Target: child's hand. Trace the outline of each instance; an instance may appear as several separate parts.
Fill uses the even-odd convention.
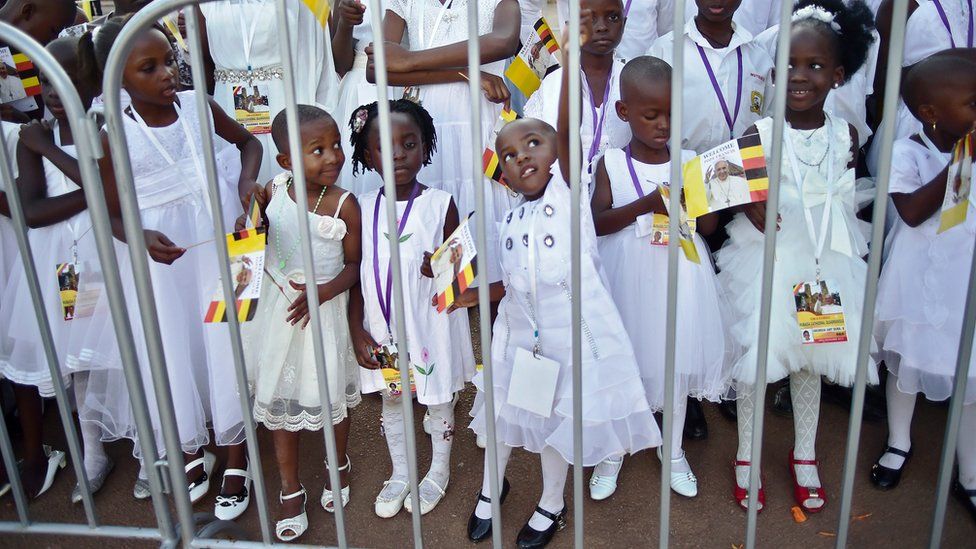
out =
[[[247,229],[247,214],[245,213],[238,217],[235,222],[235,232],[238,232]]]
[[[20,127],[19,140],[30,150],[38,154],[43,154],[44,151],[54,145],[53,128],[49,122],[45,120],[34,120]]]
[[[406,49],[399,44],[391,42],[385,42],[386,63],[388,72],[409,72],[414,70],[411,65],[411,51]],[[365,47],[365,53],[367,56],[367,71],[371,68],[375,71],[375,52],[374,43],[371,43]]]
[[[580,9],[580,47],[586,45],[592,37],[593,33],[592,27],[593,21],[592,10],[588,9]],[[564,60],[568,60],[569,36],[569,25],[562,29],[561,38],[561,48]]]
[[[382,366],[373,356],[372,350],[379,346],[371,336],[368,331],[362,328],[353,328],[351,332],[351,338],[353,347],[357,362],[364,368],[373,370],[378,369]]]
[[[510,97],[510,93],[503,79],[491,73],[481,72],[481,87],[486,98],[493,103],[505,103],[509,101]]]
[[[186,251],[185,249],[177,246],[167,237],[163,233],[152,230],[145,230],[144,235],[145,243],[149,254],[152,259],[157,262],[169,265],[182,256]]]
[[[350,26],[358,26],[364,22],[364,14],[366,9],[365,5],[357,0],[341,0],[336,9],[337,14],[341,20]]]
[[[456,296],[454,301],[447,309],[447,313],[451,313],[460,308],[467,308],[475,306],[479,303],[478,292],[478,288],[469,288],[457,296]],[[436,308],[438,305],[438,299],[436,295],[431,298],[431,305]]]
[[[766,202],[755,202],[753,203],[745,204],[742,208],[746,216],[758,231],[763,232],[765,231],[766,212]],[[779,214],[777,217],[777,230],[779,230],[782,219]]]
[[[301,322],[301,329],[304,329],[308,324],[310,320],[305,283],[298,283],[289,279],[288,283],[294,290],[299,291],[299,295],[288,308],[289,314],[286,319],[291,325],[295,325]],[[318,289],[319,301],[320,305],[329,300],[328,296],[323,296],[322,285],[318,285]]]
[[[238,187],[240,190],[240,198],[243,210],[247,215],[252,195],[257,202],[261,211],[263,212],[268,200],[266,189],[255,181],[251,180],[249,181],[245,180],[240,182]]]
[[[428,278],[433,278],[433,274],[431,265],[430,260],[431,262],[432,253],[428,252],[424,252],[424,259],[420,271],[422,275]]]

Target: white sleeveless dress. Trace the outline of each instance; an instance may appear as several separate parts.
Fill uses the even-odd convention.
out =
[[[879,283],[875,332],[880,350],[878,357],[898,378],[898,388],[905,393],[924,393],[930,400],[947,400],[952,393],[976,228],[972,207],[964,224],[937,235],[941,217],[938,212],[917,227],[910,227],[895,213],[896,220],[887,240],[889,246]],[[909,138],[896,141],[894,148],[890,193],[910,193],[927,184],[949,164],[949,153],[937,153]],[[968,405],[976,402],[976,367],[970,362],[964,402]]]
[[[800,171],[805,180],[801,197],[785,147],[780,186],[780,229],[777,233],[769,343],[770,356],[766,381],[771,382],[787,377],[791,372],[805,370],[820,374],[841,385],[851,386],[854,379],[867,266],[862,257],[867,254],[867,244],[858,227],[854,194],[854,170],[846,168],[851,159],[849,124],[828,114],[825,126],[815,130],[797,130],[787,127],[785,139],[791,139],[799,159],[823,160],[818,169],[801,164]],[[719,282],[731,305],[729,336],[741,350],[733,363],[733,379],[749,384],[755,383],[756,373],[764,235],[740,212],[726,228],[730,238],[716,256]],[[792,285],[816,280],[815,246],[809,235],[804,214],[804,203],[810,208],[819,239],[825,199],[830,186],[833,190],[832,205],[821,262],[822,279],[833,282],[841,295],[848,342],[802,345]],[[767,152],[772,143],[772,118],[764,118],[755,124]],[[874,363],[868,366],[869,382],[878,382]],[[833,164],[834,182],[827,182],[828,162]]]
[[[19,252],[11,219],[0,215],[0,301],[11,276],[13,269],[22,269]],[[9,122],[0,121],[0,131],[2,131],[7,148],[7,153],[12,165],[12,177],[17,178],[16,153],[19,140],[20,125]],[[5,191],[5,184],[0,177],[0,191]]]
[[[227,324],[204,324],[203,319],[210,301],[219,288],[219,270],[210,209],[202,167],[200,122],[194,104],[194,91],[179,92],[179,120],[166,127],[146,127],[127,114],[122,115],[143,228],[161,232],[177,245],[189,249],[170,266],[148,259],[156,312],[183,452],[192,453],[210,442],[209,428],[213,429],[215,442],[223,446],[244,441],[243,423]],[[84,333],[72,333],[68,366],[92,370],[82,419],[102,425],[104,440],[137,437],[129,397],[122,375],[120,356],[104,290]],[[127,246],[117,242],[116,249],[126,302],[158,448],[163,446],[144,333]],[[82,291],[99,277],[82,278]]]
[[[416,197],[402,232],[400,247],[407,344],[412,365],[418,402],[429,405],[443,404],[451,401],[455,392],[461,390],[474,374],[474,361],[468,317],[465,311],[439,313],[429,302],[436,293],[433,280],[420,274],[425,252],[432,252],[443,242],[444,222],[452,197],[448,192],[428,188]],[[380,295],[376,283],[373,260],[377,258],[383,295],[387,296],[386,283],[390,260],[390,246],[383,235],[390,233],[386,221],[386,201],[377,189],[362,197],[363,256],[361,267],[361,285],[364,302],[366,327],[375,341],[381,344],[389,339],[388,327],[380,305]],[[363,393],[379,392],[387,389],[380,371],[360,368]],[[407,201],[397,201],[398,218],[402,217]],[[397,334],[397,318],[391,318],[390,332]],[[381,244],[377,246],[372,229],[375,222]],[[401,352],[405,346],[397,345]],[[393,298],[389,297],[392,308]]]
[[[3,341],[0,345],[0,375],[15,383],[36,386],[42,397],[54,397],[54,388],[26,275],[21,263],[12,271],[0,301],[0,333]],[[58,264],[73,261],[72,249],[74,242],[83,238],[93,239],[90,220],[86,210],[64,221],[47,226],[30,229],[28,233],[47,316],[59,361],[63,364],[73,320],[65,321],[61,305],[59,285],[55,269]],[[79,186],[65,176],[55,165],[45,158],[42,162],[47,196],[54,197],[78,190]],[[60,145],[59,128],[54,124],[55,144],[73,158],[76,154],[74,145]],[[64,374],[65,384],[70,379]]]
[[[506,294],[500,303],[493,333],[492,352],[496,434],[498,442],[539,454],[547,446],[555,448],[567,462],[573,463],[573,423],[570,260],[569,228],[572,203],[570,190],[560,176],[554,176],[540,199],[520,204],[506,214],[500,230],[500,250]],[[661,445],[661,435],[647,401],[632,346],[599,269],[596,239],[588,204],[580,204],[581,218],[582,336],[583,466],[593,466],[609,457],[622,455]],[[507,403],[516,350],[520,348],[531,351],[534,345],[531,311],[539,311],[538,325],[542,356],[560,363],[552,414],[547,418]],[[473,380],[479,390],[472,414],[471,428],[479,435],[487,436],[484,404],[485,392],[484,377],[479,372]],[[530,281],[528,253],[530,233],[534,233],[538,258],[536,267],[537,287],[534,298]]]
[[[360,402],[357,371],[347,320],[348,291],[320,305],[321,330],[332,411],[326,411],[320,394],[311,323],[303,329],[300,323],[293,326],[287,322],[288,308],[300,292],[290,287],[289,280],[304,284],[305,279],[295,201],[289,196],[287,189],[291,176],[286,172],[274,178],[272,198],[267,207],[270,225],[265,265],[266,276],[263,283],[257,316],[242,331],[255,419],[271,430],[320,430],[327,420],[336,425],[348,416],[348,410]],[[332,216],[307,213],[311,221],[316,280],[319,284],[331,281],[345,266],[342,241],[346,234],[346,225],[338,216],[342,204],[351,194],[345,193]]]
[[[633,346],[649,404],[655,411],[664,408],[665,345],[667,298],[668,247],[651,244],[651,235],[638,236],[636,222],[621,230],[598,238],[600,255],[608,280],[608,285]],[[730,378],[726,364],[730,346],[726,341],[720,292],[708,249],[701,237],[695,233],[694,240],[702,264],[692,263],[680,253],[678,277],[678,315],[675,369],[675,395],[719,401],[729,386]],[[625,151],[611,148],[603,157],[611,186],[614,208],[621,207],[638,200],[638,195],[627,166]],[[633,164],[644,193],[649,194],[670,180],[670,162],[651,166],[634,160]],[[694,151],[682,151],[682,161],[695,157]]]

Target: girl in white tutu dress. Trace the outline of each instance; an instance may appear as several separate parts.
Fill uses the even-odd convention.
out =
[[[875,331],[880,350],[879,357],[890,371],[886,384],[889,436],[884,450],[870,473],[873,484],[884,489],[895,488],[913,449],[910,432],[916,397],[921,393],[931,400],[947,400],[956,382],[966,384],[957,451],[959,474],[957,490],[967,508],[976,515],[972,497],[976,499],[976,367],[968,364],[968,376],[960,380],[954,378],[976,228],[971,205],[964,224],[938,233],[947,182],[954,182],[958,172],[949,168],[952,146],[976,126],[976,110],[970,108],[976,96],[976,63],[952,52],[942,52],[924,60],[910,70],[904,85],[906,104],[922,124],[922,132],[895,142],[890,193],[898,214],[887,241],[888,251],[879,284]]]
[[[819,512],[826,503],[818,473],[815,449],[822,376],[842,385],[851,385],[854,379],[866,265],[862,257],[868,250],[858,226],[854,196],[854,169],[857,147],[856,131],[845,121],[824,112],[823,105],[829,91],[843,84],[863,64],[871,39],[871,13],[863,3],[838,0],[803,0],[797,5],[793,18],[782,175],[780,181],[769,182],[781,188],[770,326],[768,371],[765,379],[756,380],[761,280],[764,241],[765,201],[746,205],[728,226],[729,240],[717,255],[720,285],[731,300],[730,338],[741,350],[733,364],[733,378],[737,381],[739,439],[735,467],[735,499],[745,509],[752,447],[753,384],[774,382],[789,376],[794,413],[795,441],[789,460],[796,503],[808,512]],[[801,327],[798,310],[821,310],[810,298],[815,287],[821,302],[842,309],[847,336],[823,337]],[[771,164],[773,119],[765,117],[745,134],[759,133]],[[876,370],[870,367],[870,382],[876,383]],[[759,492],[760,505],[765,501],[764,491]]]
[[[559,138],[552,127],[536,118],[511,122],[501,130],[496,143],[505,178],[525,199],[503,217],[499,238],[503,283],[491,284],[492,298],[503,297],[493,331],[492,367],[495,418],[486,417],[484,378],[479,374],[473,379],[479,390],[470,427],[479,435],[487,436],[487,421],[495,421],[499,475],[502,478],[513,447],[541,454],[543,491],[534,513],[517,537],[518,546],[541,547],[565,524],[566,505],[563,498],[568,462],[573,461],[572,330],[571,299],[580,298],[582,349],[582,466],[594,466],[606,459],[661,445],[661,436],[646,397],[631,343],[600,271],[596,239],[590,210],[585,203],[574,204],[565,177],[569,172],[568,120],[561,116]],[[482,488],[468,524],[469,540],[478,541],[491,536],[490,478],[486,459]],[[568,235],[572,208],[581,208],[581,296],[572,296],[570,283],[572,247]],[[476,289],[468,289],[459,305],[477,304]],[[568,112],[565,72],[561,113]],[[507,481],[494,492],[504,499],[508,486]]]
[[[308,524],[304,505],[307,498],[298,474],[300,432],[321,430],[327,420],[334,425],[340,465],[342,505],[348,503],[350,462],[346,452],[350,424],[349,409],[360,403],[360,396],[347,319],[349,291],[358,281],[360,254],[360,215],[357,203],[352,194],[336,185],[344,159],[339,129],[333,118],[317,106],[298,105],[298,112],[308,196],[296,197],[291,171],[295,164],[288,142],[286,115],[282,110],[273,121],[272,134],[279,153],[276,160],[285,171],[268,184],[269,201],[265,213],[270,225],[265,266],[266,275],[255,320],[245,327],[244,340],[256,420],[272,431],[282,484],[281,497],[283,519],[277,522],[276,535],[286,542],[301,536]],[[323,344],[330,396],[331,409],[325,409],[319,386],[305,285],[306,281],[296,214],[296,203],[308,211],[311,224]],[[333,491],[327,486],[323,491],[320,503],[327,512],[334,512]]]
[[[634,348],[648,402],[655,411],[664,407],[664,393],[668,255],[666,228],[654,225],[655,217],[667,223],[667,189],[671,174],[671,155],[668,151],[671,68],[665,61],[652,57],[638,57],[630,61],[621,72],[621,98],[616,107],[634,135],[626,149],[609,149],[596,167],[594,195],[591,202],[602,263],[607,275],[609,288]],[[681,447],[688,397],[719,401],[728,388],[727,347],[717,281],[705,243],[696,233],[693,237],[699,260],[696,264],[682,255],[679,261],[677,350],[675,363],[674,438],[671,453],[671,488],[687,498],[697,495],[697,481]],[[590,495],[595,499],[605,499],[613,493],[622,463],[621,455],[598,465],[590,481]],[[697,219],[697,232],[713,231],[718,217],[710,215]],[[685,161],[696,155],[691,151],[683,151],[678,161]]]
[[[424,187],[416,177],[435,152],[437,141],[433,120],[422,107],[404,98],[390,102],[394,153],[399,225],[394,233],[386,225],[386,201],[383,188],[363,195],[364,211],[363,261],[361,271],[361,299],[354,300],[350,318],[364,393],[382,392],[382,424],[391,459],[393,472],[376,498],[374,508],[377,515],[386,518],[394,516],[403,505],[412,513],[417,505],[415,495],[409,494],[406,451],[401,395],[411,393],[401,387],[391,389],[376,358],[367,351],[391,343],[397,332],[397,318],[391,314],[390,251],[386,234],[399,234],[407,342],[396,346],[401,358],[409,355],[417,401],[427,406],[432,449],[431,466],[419,485],[420,513],[425,514],[432,510],[443,497],[450,478],[450,457],[454,432],[454,396],[474,374],[474,361],[467,315],[438,312],[430,303],[436,294],[428,257],[459,225],[459,216],[451,195],[445,191]],[[360,109],[353,117],[355,152],[354,161],[358,168],[381,171],[377,105],[373,103]],[[385,370],[388,376],[392,373],[399,380],[399,373]]]

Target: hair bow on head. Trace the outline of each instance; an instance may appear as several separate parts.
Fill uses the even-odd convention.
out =
[[[368,113],[366,108],[359,108],[355,113],[355,117],[353,123],[353,132],[358,134],[362,131],[366,123],[368,117]]]
[[[840,25],[835,21],[835,15],[819,5],[808,5],[794,12],[791,20],[794,22],[810,19],[822,22],[830,26],[835,32],[840,33],[841,29]]]

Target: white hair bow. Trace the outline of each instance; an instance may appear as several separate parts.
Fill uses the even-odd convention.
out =
[[[792,16],[792,21],[795,22],[809,19],[813,19],[829,25],[835,32],[840,33],[841,29],[840,25],[835,21],[835,15],[819,5],[808,5],[796,11]]]

